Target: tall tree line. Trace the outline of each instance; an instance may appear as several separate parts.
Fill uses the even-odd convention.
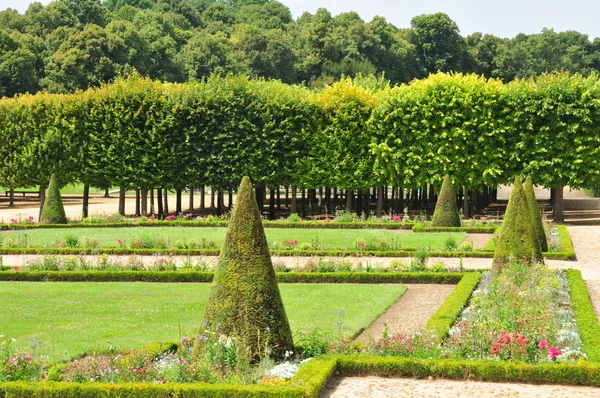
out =
[[[382,74],[394,85],[425,77],[430,73],[455,71],[498,78],[505,82],[549,72],[565,71],[587,75],[600,69],[600,39],[590,40],[584,33],[547,30],[531,35],[520,34],[510,40],[478,32],[463,38],[456,23],[443,13],[415,16],[409,28],[396,27],[380,15],[367,22],[353,11],[334,16],[323,7],[312,14],[306,12],[294,21],[287,6],[276,1],[260,0],[218,1],[208,0],[56,0],[46,5],[34,2],[23,15],[12,9],[0,11],[0,96],[12,96],[18,93],[34,93],[40,90],[52,93],[69,93],[107,82],[136,70],[141,75],[167,82],[181,82],[198,80],[213,73],[229,73],[268,78],[315,87],[322,87],[347,76]]]
[[[388,80],[372,76],[345,78],[318,91],[277,81],[230,75],[223,78],[215,75],[198,82],[166,83],[134,75],[75,94],[46,94],[24,95],[0,100],[0,187],[44,186],[53,172],[61,177],[62,183],[80,181],[88,186],[134,188],[147,194],[148,190],[211,186],[220,192],[229,191],[247,174],[259,188],[287,186],[311,189],[322,188],[344,192],[346,198],[369,201],[372,188],[396,187],[396,191],[419,190],[412,198],[430,197],[428,190],[439,185],[446,174],[452,175],[455,185],[475,194],[489,195],[489,188],[511,181],[515,175],[531,175],[535,183],[551,188],[600,186],[600,81],[597,75],[544,74],[537,78],[518,79],[508,83],[473,75],[439,73],[393,88]]]

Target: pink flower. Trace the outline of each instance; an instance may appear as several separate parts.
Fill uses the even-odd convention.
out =
[[[16,271],[17,271],[21,268],[19,266],[15,266],[12,268]]]
[[[28,222],[34,222],[34,218],[33,216],[29,216],[27,219]]]
[[[541,340],[538,345],[539,348],[544,348],[549,346],[549,345],[548,341],[544,339],[545,340]]]
[[[393,220],[397,222],[401,222],[402,221],[402,217],[398,215],[396,216],[395,217],[394,215]]]
[[[156,218],[154,214],[153,214],[149,216],[149,220],[155,220]]]
[[[292,241],[291,240],[290,245],[296,245],[298,242],[298,240],[296,239]]]
[[[189,219],[193,217],[193,214],[192,213],[188,213],[187,215],[186,213],[184,217],[187,219]]]
[[[480,218],[481,221],[486,221],[487,219],[487,217],[483,216],[481,217]]]
[[[414,215],[416,216],[413,218],[418,219],[421,217],[419,215]]]
[[[15,219],[11,219],[10,222],[16,224],[18,221]]]
[[[165,216],[165,220],[172,220],[176,218],[176,216],[174,215],[170,215],[166,217]]]
[[[558,356],[562,354],[562,353],[559,349],[554,346],[551,346],[548,352],[548,356],[552,359],[554,360]]]

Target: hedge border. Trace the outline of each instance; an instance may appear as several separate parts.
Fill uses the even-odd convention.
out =
[[[412,231],[416,233],[433,232],[456,232],[479,233],[488,233],[493,234],[499,226],[472,226],[450,227],[440,227],[424,226],[420,224],[416,224],[412,227]]]
[[[58,228],[66,229],[75,228],[104,228],[161,227],[227,227],[230,222],[226,220],[214,221],[196,221],[192,220],[184,221],[157,221],[133,222],[91,223],[74,222],[67,224],[42,224],[38,223],[24,224],[5,223],[0,225],[0,231]],[[402,229],[411,230],[416,223],[385,222],[341,222],[305,221],[294,222],[280,221],[273,221],[263,220],[263,226],[266,228],[331,229],[382,229],[397,230]]]
[[[214,272],[182,271],[16,271],[0,272],[0,281],[43,282],[142,282],[165,283],[182,283],[186,282],[199,283],[211,283],[214,276]],[[404,272],[390,273],[366,272],[330,272],[326,273],[276,272],[276,278],[279,283],[367,283],[375,284],[386,283],[424,283],[447,284],[459,284],[464,277],[465,273]]]
[[[569,282],[574,309],[576,315],[577,325],[589,360],[595,362],[600,362],[600,324],[596,315],[584,280],[580,271],[575,269],[567,269],[566,274]]]

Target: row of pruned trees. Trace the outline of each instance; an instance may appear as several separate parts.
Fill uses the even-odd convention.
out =
[[[159,187],[180,190],[190,187],[210,186],[220,191],[229,191],[247,174],[258,187],[278,187],[335,188],[352,200],[352,191],[361,193],[376,187],[394,186],[409,189],[438,186],[446,174],[451,174],[454,184],[470,192],[489,192],[488,188],[510,181],[517,174],[531,175],[537,184],[556,189],[559,205],[561,186],[588,187],[600,185],[600,82],[596,76],[552,74],[529,80],[517,80],[508,84],[472,75],[440,73],[393,89],[384,79],[369,77],[342,80],[316,93],[300,86],[235,76],[211,77],[199,83],[171,84],[133,76],[102,87],[67,95],[26,95],[0,100],[0,185],[5,187],[44,186],[54,172],[66,183],[78,181],[88,186],[141,189],[144,213],[148,190]]]

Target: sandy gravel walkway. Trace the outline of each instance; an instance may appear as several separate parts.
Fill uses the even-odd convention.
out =
[[[388,330],[390,335],[408,335],[425,328],[428,320],[436,312],[456,286],[452,285],[428,284],[405,284],[407,291],[383,314],[368,328],[359,335],[355,340],[364,343],[373,340],[377,341],[381,338],[384,328],[384,323],[388,324]]]
[[[515,383],[498,383],[467,381],[459,381],[439,379],[424,380],[404,379],[394,379],[369,376],[367,377],[349,377],[341,379],[334,379],[330,381],[320,395],[321,398],[379,397],[417,398],[426,397],[459,397],[468,398],[491,397],[530,397],[577,398],[600,397],[600,388],[588,387],[571,387],[556,385],[535,385]]]

